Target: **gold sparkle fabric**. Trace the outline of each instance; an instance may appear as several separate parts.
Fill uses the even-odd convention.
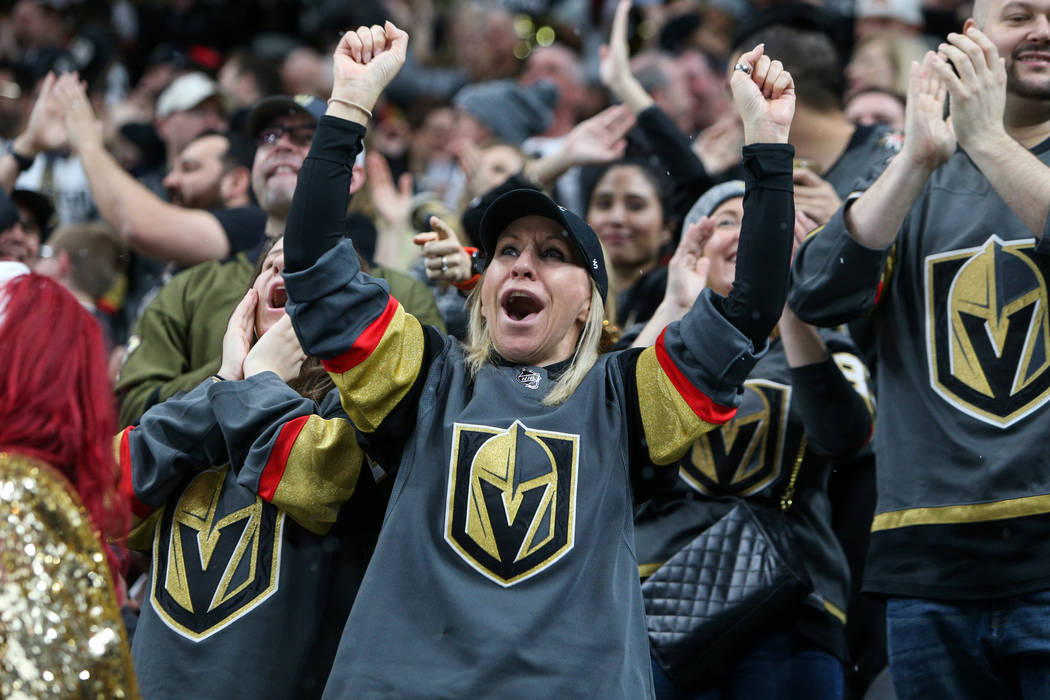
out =
[[[11,700],[32,698],[139,698],[123,624],[116,602],[106,558],[86,511],[63,477],[40,461],[9,453],[0,453],[0,697]]]

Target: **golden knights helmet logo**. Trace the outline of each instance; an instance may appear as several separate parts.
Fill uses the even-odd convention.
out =
[[[786,435],[791,391],[790,386],[766,380],[748,380],[736,416],[718,429],[704,434],[694,445],[686,459],[682,461],[679,471],[680,477],[693,488],[707,495],[751,495],[776,480],[780,473]]]
[[[517,420],[506,430],[486,426],[454,424],[445,530],[445,540],[468,564],[496,583],[509,587],[546,569],[572,549],[574,542],[579,437],[575,435],[530,429]]]
[[[1000,428],[1008,427],[1044,404],[1050,396],[1050,321],[1044,261],[1034,254],[1033,239],[1005,242],[993,235],[983,246],[930,256],[926,260],[926,307],[927,345],[931,386],[946,401],[966,414]]]
[[[155,530],[151,601],[159,616],[171,629],[192,640],[199,641],[211,636],[260,604],[277,590],[283,513],[256,497],[250,505],[231,512],[221,512],[221,504],[228,467],[200,472],[186,487],[174,507],[165,509]]]

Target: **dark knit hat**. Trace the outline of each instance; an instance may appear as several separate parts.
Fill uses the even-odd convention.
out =
[[[465,86],[456,93],[453,99],[454,105],[466,111],[493,132],[497,138],[509,144],[518,146],[529,137],[544,132],[549,126],[553,117],[553,109],[558,100],[558,90],[552,83],[541,81],[529,86],[523,86],[511,80],[498,80]]]
[[[487,257],[492,260],[497,239],[512,222],[523,217],[533,215],[550,219],[561,225],[580,257],[585,268],[597,285],[603,301],[607,298],[608,278],[601,245],[595,232],[581,217],[556,203],[542,192],[532,189],[517,189],[500,196],[486,210],[480,223],[480,235]]]
[[[705,216],[709,216],[723,203],[730,199],[737,197],[743,197],[745,193],[745,183],[741,180],[731,180],[714,186],[698,198],[686,215],[681,230],[683,234],[688,227]]]

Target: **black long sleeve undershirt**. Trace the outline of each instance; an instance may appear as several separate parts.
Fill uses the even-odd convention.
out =
[[[354,160],[363,147],[366,128],[356,123],[334,117],[322,116],[308,155],[302,165],[287,222],[284,245],[286,269],[290,272],[302,271],[309,267],[343,238],[350,195],[349,190]]]
[[[664,111],[654,104],[637,114],[637,125],[648,141],[648,145],[666,169],[675,189],[673,200],[674,217],[681,221],[696,199],[717,183],[706,171],[701,161],[692,149],[690,140]]]
[[[735,282],[721,309],[727,319],[753,341],[755,347],[762,347],[781,316],[787,293],[791,251],[793,242],[794,214],[792,167],[794,148],[787,144],[753,144],[743,148],[746,190],[743,203],[744,211],[737,253]]]
[[[779,318],[786,296],[794,216],[792,173],[793,148],[785,144],[757,144],[744,147],[743,158],[747,189],[744,199],[744,216],[738,248],[736,281],[722,308],[727,319],[750,338],[756,347],[761,347]],[[308,155],[302,165],[286,228],[285,263],[289,272],[305,270],[343,237],[353,161],[362,148],[365,127],[346,120],[323,116]]]

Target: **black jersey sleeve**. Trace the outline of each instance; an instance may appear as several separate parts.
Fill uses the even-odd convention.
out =
[[[893,271],[894,246],[884,249],[871,249],[857,242],[846,230],[844,212],[856,197],[852,197],[832,217],[826,224],[810,233],[797,252],[791,270],[789,306],[802,321],[820,326],[835,326],[869,314],[880,300]]]
[[[637,115],[637,124],[645,135],[652,149],[666,169],[675,186],[675,214],[679,219],[683,218],[695,200],[717,182],[708,174],[699,158],[692,149],[690,140],[677,126],[662,109],[654,104]]]
[[[343,505],[357,493],[365,460],[356,438],[356,431],[337,401],[324,401],[324,408],[298,394],[272,372],[264,372],[241,381],[221,382],[208,387],[208,397],[231,456],[231,468],[235,470],[239,483],[286,512],[303,527],[318,534],[325,534],[335,522]]]
[[[871,438],[874,428],[875,408],[868,370],[854,344],[842,335],[825,335],[828,355],[823,361],[791,369],[792,400],[798,409],[810,447],[817,453],[831,458],[844,459],[855,453]]]

